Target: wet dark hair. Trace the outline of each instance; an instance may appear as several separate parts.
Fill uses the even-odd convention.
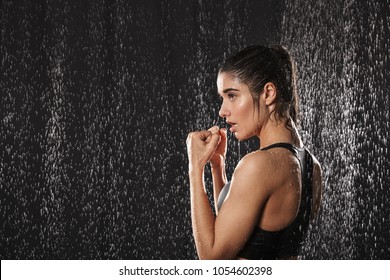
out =
[[[220,68],[219,73],[223,72],[235,76],[242,82],[247,84],[252,95],[255,108],[259,109],[259,97],[263,90],[266,83],[271,82],[275,85],[277,93],[275,103],[274,114],[277,121],[283,118],[287,118],[287,127],[291,129],[292,127],[289,117],[296,123],[298,116],[298,97],[296,88],[295,65],[287,49],[279,45],[274,45],[270,47],[259,45],[255,45],[247,47],[230,57],[226,59]]]

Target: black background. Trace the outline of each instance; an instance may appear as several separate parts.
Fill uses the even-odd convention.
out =
[[[216,120],[219,105],[216,96],[216,73],[223,58],[247,45],[281,43],[290,49],[298,64],[301,119],[300,126],[304,141],[323,165],[325,190],[321,217],[317,226],[311,230],[303,255],[306,259],[386,259],[390,258],[389,237],[389,109],[388,81],[389,73],[389,1],[372,1],[368,3],[333,1],[311,3],[304,1],[167,1],[5,1],[1,1],[0,141],[0,257],[4,259],[197,259],[191,228],[185,140],[189,131],[207,128]],[[246,153],[256,148],[256,140],[239,143],[230,136],[228,158],[228,173],[230,177],[238,160]]]

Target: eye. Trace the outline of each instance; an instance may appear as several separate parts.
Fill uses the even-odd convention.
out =
[[[236,98],[236,94],[232,93],[228,93],[227,95],[228,99],[232,101],[233,100]]]

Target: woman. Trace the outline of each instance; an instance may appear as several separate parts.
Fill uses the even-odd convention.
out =
[[[297,94],[295,88],[295,76],[293,64],[289,54],[282,46],[252,46],[244,49],[224,62],[218,74],[217,85],[222,102],[219,114],[230,126],[230,130],[238,140],[244,140],[256,135],[260,140],[260,149],[242,158],[235,169],[231,181],[227,182],[225,170],[225,161],[227,142],[227,131],[215,126],[206,131],[191,132],[187,139],[193,232],[199,259],[294,259],[298,258],[310,220],[314,220],[319,210],[322,192],[322,178],[320,164],[304,147],[295,125],[297,117]],[[216,218],[210,206],[203,181],[205,165],[210,162],[212,171]]]

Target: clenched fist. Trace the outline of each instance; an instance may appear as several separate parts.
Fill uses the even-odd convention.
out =
[[[193,132],[189,133],[186,142],[189,161],[190,166],[198,165],[203,167],[213,156],[218,148],[218,154],[225,156],[226,152],[226,131],[223,129],[219,129],[218,126],[214,126],[206,131],[201,131]]]

